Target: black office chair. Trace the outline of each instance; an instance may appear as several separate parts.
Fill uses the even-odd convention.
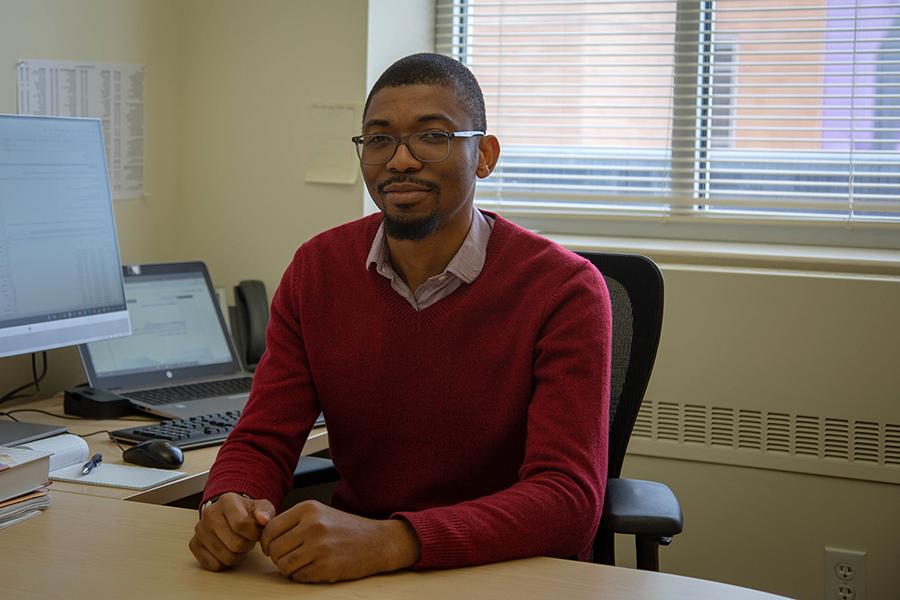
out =
[[[232,335],[239,358],[247,371],[254,371],[265,350],[265,332],[269,317],[269,305],[266,290],[263,282],[258,280],[242,280],[234,289],[235,306],[229,308]]]
[[[679,503],[673,492],[662,483],[620,478],[622,465],[635,420],[648,384],[659,342],[663,311],[663,278],[658,268],[650,259],[638,255],[579,252],[599,269],[607,284],[612,307],[613,317],[610,398],[610,422],[606,495],[600,525],[595,537],[593,552],[594,562],[615,565],[614,533],[635,535],[636,561],[638,569],[659,571],[658,545],[668,545],[674,536],[683,530],[683,518]]]

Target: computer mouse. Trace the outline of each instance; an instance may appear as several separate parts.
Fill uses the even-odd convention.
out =
[[[164,440],[147,440],[125,450],[122,457],[125,462],[150,467],[168,469],[173,469],[182,465],[184,461],[184,456],[181,449]]]

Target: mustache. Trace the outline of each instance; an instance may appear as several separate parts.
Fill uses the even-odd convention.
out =
[[[403,183],[409,183],[433,190],[438,188],[438,186],[432,182],[408,175],[399,175],[390,178],[378,184],[377,189],[378,193],[384,193],[384,188],[389,185]]]

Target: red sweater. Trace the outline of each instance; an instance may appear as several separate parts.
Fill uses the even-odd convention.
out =
[[[475,281],[418,313],[379,274],[365,268],[365,258],[381,218],[378,213],[322,233],[299,248],[273,299],[265,353],[254,378],[253,390],[241,420],[220,451],[207,483],[203,500],[230,491],[270,500],[277,507],[288,489],[301,448],[321,407],[327,419],[331,456],[342,477],[333,497],[334,507],[371,518],[406,518],[421,540],[422,555],[416,568],[455,567],[530,556],[586,556],[600,515],[606,478],[611,312],[604,281],[590,262],[496,215],[483,271]]]

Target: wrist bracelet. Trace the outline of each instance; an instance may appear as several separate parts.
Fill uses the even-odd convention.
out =
[[[200,515],[202,518],[203,511],[208,507],[218,501],[225,493],[218,495],[211,498],[201,505],[200,510]],[[250,499],[250,496],[244,493],[239,494],[243,497]]]
[[[200,515],[202,518],[203,511],[208,507],[216,502],[220,499],[221,495],[217,495],[219,496],[215,496],[207,501],[201,505],[200,511]]]

